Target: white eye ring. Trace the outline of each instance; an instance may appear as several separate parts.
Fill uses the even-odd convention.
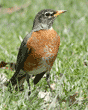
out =
[[[54,12],[45,12],[45,16],[48,16],[50,19],[54,14]]]
[[[50,13],[49,12],[45,12],[46,17],[47,16],[50,16]]]

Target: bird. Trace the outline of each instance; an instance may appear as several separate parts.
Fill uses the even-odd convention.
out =
[[[20,46],[19,51],[17,57],[15,72],[14,74],[9,81],[5,82],[5,86],[8,86],[8,84],[11,90],[11,85],[16,87],[14,88],[17,89],[19,87],[20,92],[22,89],[23,91],[23,84],[25,80],[27,81],[29,89],[29,94],[31,94],[31,89],[29,81],[30,77],[30,75],[34,75],[35,77],[33,81],[34,85],[35,85],[40,81],[44,74],[46,74],[46,80],[50,87],[49,81],[50,73],[50,71],[57,56],[60,44],[60,37],[57,33],[53,28],[52,26],[54,21],[61,13],[65,13],[67,11],[65,10],[58,10],[48,9],[44,9],[37,13],[37,15],[35,17],[33,24],[33,26],[31,32],[27,34],[25,38],[23,40]]]

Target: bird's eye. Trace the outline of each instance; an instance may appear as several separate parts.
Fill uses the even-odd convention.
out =
[[[50,16],[50,13],[45,13],[46,16]]]
[[[52,16],[56,13],[54,12],[50,15]]]
[[[55,15],[53,14],[52,12],[51,16]]]

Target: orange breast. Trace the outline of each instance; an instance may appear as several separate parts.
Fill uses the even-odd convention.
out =
[[[28,71],[32,71],[34,68],[38,69],[36,68],[42,64],[40,63],[42,60],[46,62],[49,66],[52,66],[55,59],[57,55],[60,44],[60,38],[57,34],[55,30],[54,32],[53,28],[52,30],[41,30],[37,32],[33,32],[31,38],[29,38],[29,40],[27,42],[27,46],[29,49],[29,51],[31,47],[31,52],[24,63],[24,70]]]

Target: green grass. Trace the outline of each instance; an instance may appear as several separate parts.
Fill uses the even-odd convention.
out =
[[[47,101],[46,102],[44,98],[39,98],[39,91],[43,91],[45,94],[45,91],[47,84],[44,78],[37,84],[36,88],[34,88],[32,81],[31,79],[30,81],[31,83],[32,93],[28,99],[27,95],[28,87],[26,82],[24,83],[25,87],[25,88],[24,92],[17,92],[13,90],[13,93],[10,93],[7,88],[6,88],[0,84],[0,110],[47,110],[54,110],[52,109],[59,110],[88,110],[88,36],[87,38],[88,32],[88,4],[87,0],[73,0],[75,1],[69,0],[65,0],[67,1],[61,0],[56,1],[50,0],[49,1],[43,0],[37,1],[31,0],[33,1],[29,2],[26,0],[18,0],[20,1],[14,0],[14,2],[10,0],[6,1],[7,0],[0,0],[0,4],[2,7],[2,9],[11,7],[20,6],[30,3],[29,7],[26,8],[17,12],[13,12],[12,14],[4,14],[0,12],[0,61],[12,62],[16,62],[16,59],[18,51],[17,48],[20,46],[21,42],[19,38],[20,35],[23,39],[25,37],[27,33],[31,31],[34,17],[40,10],[47,8],[58,10],[63,9],[68,11],[64,14],[61,14],[55,21],[53,25],[53,27],[57,32],[59,36],[60,34],[61,42],[60,47],[57,58],[54,64],[50,73],[51,74],[50,83],[54,83],[55,85],[55,90],[52,92],[50,92],[50,89],[47,89],[47,94],[50,93],[49,100]],[[6,75],[6,79],[10,79],[14,72],[9,70],[4,69],[0,69],[0,74]],[[72,105],[70,97],[72,96],[77,93],[75,100],[73,104]],[[87,66],[83,64],[86,62]],[[2,80],[1,78],[0,81]]]

